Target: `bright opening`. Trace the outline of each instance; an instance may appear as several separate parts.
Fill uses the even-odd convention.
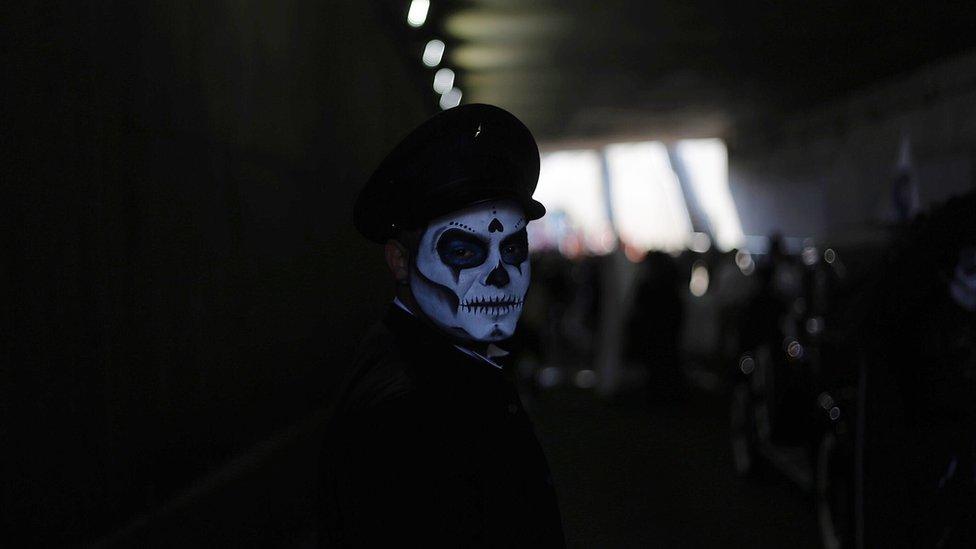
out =
[[[530,243],[534,249],[546,249],[557,248],[564,254],[571,257],[584,253],[606,254],[615,246],[615,238],[607,216],[607,207],[603,191],[601,159],[598,152],[593,150],[573,150],[549,153],[542,156],[540,176],[534,197],[546,206],[548,214],[537,222],[529,224]]]
[[[605,151],[609,169],[610,193],[614,224],[621,239],[628,244],[639,248],[669,251],[681,251],[688,243],[692,228],[690,218],[682,193],[680,184],[670,164],[666,147],[661,142],[641,142],[609,145]]]
[[[740,221],[729,186],[728,175],[728,158],[725,143],[720,139],[694,139],[679,141],[674,149],[686,170],[694,195],[708,219],[712,228],[715,242],[719,249],[726,251],[743,245],[744,237]]]
[[[676,142],[673,149],[658,141],[613,143],[600,150],[565,150],[543,154],[537,198],[547,206],[549,212],[545,218],[529,226],[534,249],[557,247],[570,256],[580,253],[608,253],[616,246],[618,236],[630,258],[640,257],[646,250],[659,250],[674,253],[685,249],[704,254],[714,246],[723,251],[744,246],[745,240],[729,186],[727,150],[722,139],[695,139]],[[712,232],[695,232],[686,198],[690,193]],[[707,272],[698,269],[694,292],[707,288]],[[748,274],[756,267],[744,255],[738,267]],[[680,162],[686,181],[679,178],[671,161]]]

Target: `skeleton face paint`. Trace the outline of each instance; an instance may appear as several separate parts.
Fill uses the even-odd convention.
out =
[[[521,312],[530,277],[525,217],[521,208],[515,202],[499,201],[477,205],[432,220],[421,237],[410,283],[412,292],[420,308],[435,324],[453,335],[466,339],[487,342],[502,340],[512,335]]]

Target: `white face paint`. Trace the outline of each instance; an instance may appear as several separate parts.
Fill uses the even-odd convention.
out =
[[[976,247],[970,247],[960,251],[958,261],[954,271],[954,276],[949,285],[950,294],[955,302],[964,309],[971,312],[976,312]]]
[[[526,231],[527,221],[520,206],[510,200],[479,204],[432,220],[421,237],[410,283],[412,293],[421,309],[433,322],[450,334],[466,339],[484,342],[499,341],[512,335],[521,312],[530,277]]]

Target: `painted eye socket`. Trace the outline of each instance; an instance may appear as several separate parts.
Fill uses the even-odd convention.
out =
[[[522,230],[514,234],[503,240],[500,246],[500,253],[503,262],[510,265],[519,265],[525,261],[528,257],[528,249],[527,234],[524,228]]]
[[[453,229],[444,233],[438,241],[437,246],[437,252],[442,262],[455,269],[463,269],[475,267],[482,264],[486,260],[488,253],[487,246],[479,239],[461,230]]]

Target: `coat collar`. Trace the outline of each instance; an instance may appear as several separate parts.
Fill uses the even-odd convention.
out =
[[[509,353],[489,343],[487,356],[457,343],[446,335],[419,319],[399,298],[395,298],[387,312],[386,322],[393,332],[399,335],[402,344],[419,352],[421,358],[425,357],[430,358],[446,351],[459,353],[481,364],[486,365],[501,371],[503,367],[491,358],[505,356]]]

